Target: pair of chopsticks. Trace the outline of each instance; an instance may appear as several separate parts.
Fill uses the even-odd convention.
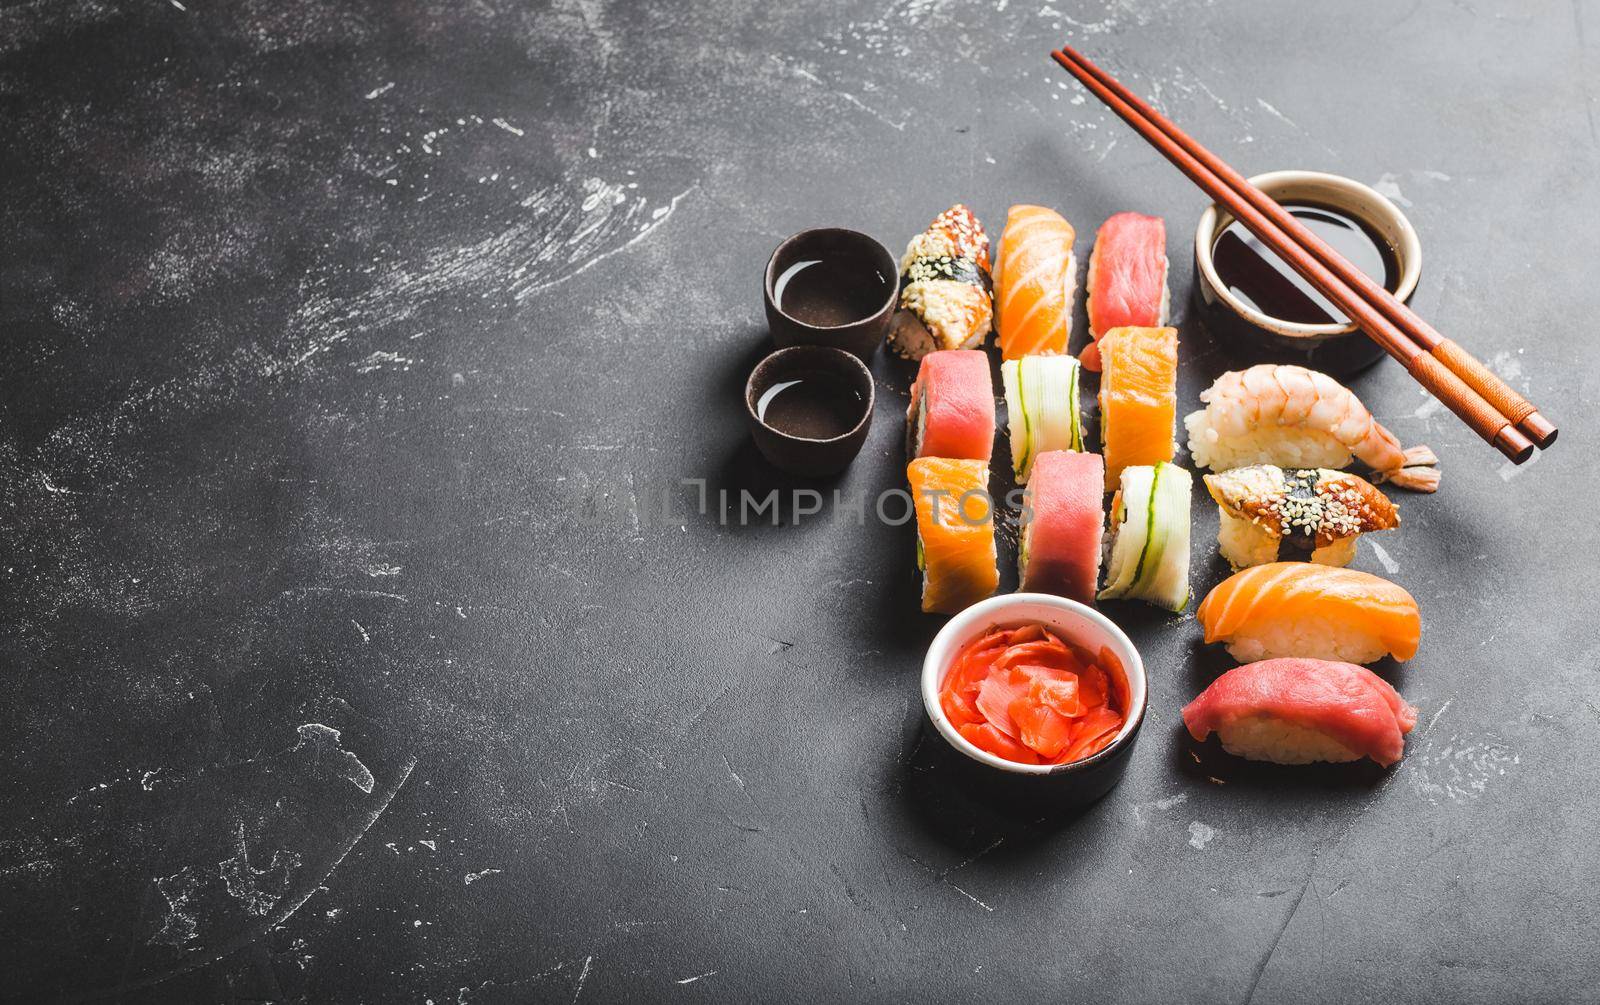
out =
[[[1218,203],[1323,294],[1387,352],[1404,365],[1414,378],[1485,440],[1519,465],[1531,456],[1535,445],[1545,448],[1555,441],[1559,430],[1533,406],[1461,346],[1440,334],[1385,288],[1346,260],[1273,200],[1103,70],[1068,46],[1051,56]]]

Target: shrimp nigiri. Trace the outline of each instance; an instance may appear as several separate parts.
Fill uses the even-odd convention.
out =
[[[1435,454],[1425,446],[1403,449],[1395,436],[1375,420],[1355,394],[1328,375],[1296,365],[1259,364],[1245,370],[1224,372],[1200,398],[1207,406],[1185,417],[1194,463],[1220,471],[1255,464],[1273,464],[1285,467],[1344,468],[1354,456],[1376,472],[1373,480],[1420,492],[1435,492],[1440,478]]]

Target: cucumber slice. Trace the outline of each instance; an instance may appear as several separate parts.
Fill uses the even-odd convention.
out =
[[[1098,595],[1099,599],[1113,599],[1133,595],[1149,541],[1151,526],[1151,509],[1154,485],[1154,469],[1145,465],[1125,468],[1121,476],[1121,486],[1112,516],[1111,539],[1111,554],[1107,564],[1106,585]]]
[[[1007,403],[1014,470],[1019,484],[1026,484],[1034,459],[1040,453],[1051,450],[1082,450],[1081,414],[1078,405],[1078,381],[1080,369],[1077,360],[1069,356],[1027,356],[1001,365]]]
[[[916,539],[916,564],[919,571],[926,573],[926,557],[923,542],[919,533]]]
[[[1190,518],[1192,491],[1192,477],[1189,472],[1171,463],[1157,464],[1152,502],[1152,537],[1160,536],[1161,549],[1141,571],[1138,595],[1154,604],[1175,612],[1181,611],[1186,607],[1190,594],[1189,582],[1190,548]]]
[[[1113,514],[1113,544],[1106,587],[1099,597],[1141,599],[1175,612],[1185,609],[1189,598],[1190,526],[1192,478],[1186,470],[1165,462],[1152,467],[1136,466],[1123,470],[1118,511]]]
[[[1025,483],[1026,473],[1031,467],[1031,421],[1028,413],[1021,376],[1021,360],[1007,360],[1002,365],[1002,380],[1008,413],[1009,438],[1014,471],[1018,482]]]

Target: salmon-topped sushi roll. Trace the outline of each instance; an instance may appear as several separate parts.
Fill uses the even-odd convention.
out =
[[[992,330],[993,314],[990,245],[988,235],[972,211],[959,203],[938,216],[926,230],[912,238],[901,260],[899,307],[892,320],[888,338],[891,348],[906,359],[919,360],[931,351],[976,348]]]
[[[910,462],[907,473],[914,504],[917,528],[917,561],[923,574],[922,611],[953,614],[994,593],[998,585],[997,553],[993,530],[993,505],[987,491],[989,473],[987,465],[981,460],[922,457]]]
[[[1075,230],[1060,214],[1043,206],[1016,205],[1010,208],[995,269],[996,308],[998,317],[998,341],[1005,361],[1029,356],[1068,353],[1071,334],[1072,305],[1076,282],[1077,263],[1073,247]]]
[[[1116,489],[1124,468],[1171,461],[1175,454],[1174,429],[1176,416],[1177,330],[1172,328],[1123,327],[1111,330],[1099,342],[1103,368],[1099,398],[1101,410],[1101,433],[1106,469],[1106,490]]]

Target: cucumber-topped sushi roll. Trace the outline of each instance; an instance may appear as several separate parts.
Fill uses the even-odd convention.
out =
[[[922,611],[954,614],[993,593],[998,585],[997,555],[993,529],[993,505],[987,491],[989,468],[980,460],[922,457],[910,462],[907,472],[915,509],[917,529],[917,563],[923,574]]]
[[[1087,604],[1094,602],[1100,564],[1103,521],[1103,459],[1097,454],[1068,451],[1048,451],[1037,456],[1024,498],[1018,560],[1021,591],[1051,593]]]
[[[1350,473],[1318,468],[1281,468],[1271,465],[1255,465],[1204,476],[1204,483],[1220,510],[1219,548],[1234,570],[1283,560],[1303,560],[1333,566],[1345,566],[1354,558],[1357,538],[1363,533],[1394,528],[1400,524],[1397,507],[1365,479]]]
[[[1019,484],[1027,484],[1035,457],[1045,452],[1057,450],[1083,451],[1082,421],[1078,401],[1080,367],[1077,360],[1069,356],[1047,356],[1028,356],[1002,363],[1002,377],[1008,413],[1009,438],[1016,479]]]
[[[1175,612],[1184,610],[1189,598],[1191,476],[1186,470],[1165,462],[1152,466],[1134,466],[1122,470],[1120,487],[1113,499],[1111,518],[1112,547],[1106,574],[1106,584],[1098,596],[1102,599],[1140,599]]]
[[[923,357],[917,379],[912,387],[910,407],[907,416],[907,453],[910,458],[925,456],[972,459],[987,462],[991,456],[995,424],[995,405],[987,355],[980,350],[940,350]]]

